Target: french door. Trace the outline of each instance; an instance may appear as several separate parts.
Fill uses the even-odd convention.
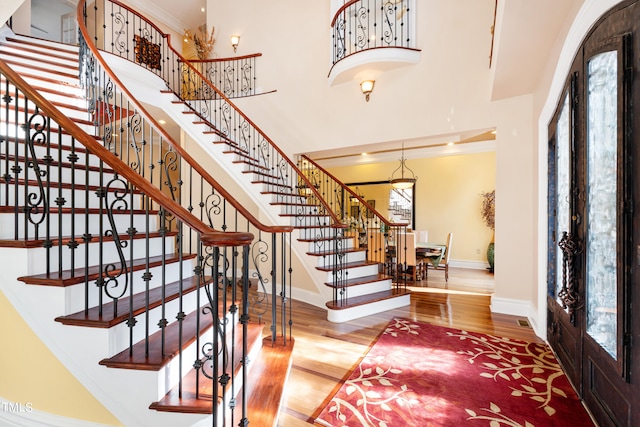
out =
[[[548,339],[574,386],[600,426],[640,426],[640,360],[639,345],[633,345],[633,336],[640,337],[640,311],[633,312],[632,306],[640,307],[639,267],[640,263],[640,139],[640,115],[635,106],[640,106],[640,69],[637,63],[640,56],[640,5],[638,1],[625,1],[604,16],[586,38],[574,61],[555,114],[549,125],[549,189],[548,331]]]

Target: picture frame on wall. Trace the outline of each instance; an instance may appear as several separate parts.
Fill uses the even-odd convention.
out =
[[[375,200],[368,200],[365,202],[371,206],[371,208],[375,209]],[[372,211],[371,210],[367,210],[367,218],[373,218],[374,215]]]

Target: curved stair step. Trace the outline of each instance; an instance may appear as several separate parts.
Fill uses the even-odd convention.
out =
[[[66,270],[60,273],[43,274],[19,277],[17,280],[21,281],[27,284],[64,287],[84,283],[85,279],[85,268],[78,268],[74,270]],[[147,267],[147,259],[143,258],[127,262],[127,268],[134,271],[142,270]],[[177,256],[165,257],[165,264],[174,263],[196,258],[196,254],[183,254],[183,257]],[[87,280],[93,281],[105,273],[98,266],[93,266],[89,268]],[[157,267],[163,264],[162,255],[148,258],[148,264],[149,268]],[[112,275],[118,272],[113,270]]]
[[[134,316],[144,313],[148,309],[152,309],[160,306],[163,301],[163,287],[157,287],[150,289],[148,295],[144,291],[133,296],[133,300],[129,297],[119,298],[117,306],[121,308],[116,312],[116,306],[113,301],[103,304],[102,307],[94,307],[85,312],[84,310],[73,314],[57,317],[55,321],[68,325],[101,328],[109,328],[124,322],[129,319],[129,310],[131,310]],[[177,299],[181,294],[180,290],[181,282],[177,281],[164,286],[164,303]],[[182,281],[182,296],[187,294],[206,284],[200,281],[198,276],[192,276]],[[208,279],[206,283],[210,283]]]
[[[330,310],[344,310],[377,302],[405,296],[411,294],[411,291],[405,289],[393,288],[387,291],[384,291],[348,298],[344,300],[332,301],[327,302],[326,305]]]

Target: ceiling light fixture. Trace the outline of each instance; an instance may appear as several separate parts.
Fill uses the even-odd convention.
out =
[[[230,38],[231,42],[234,52],[238,51],[237,50],[237,47],[239,43],[239,40],[240,36],[238,35],[232,35]]]
[[[375,81],[373,80],[365,80],[360,83],[361,89],[364,95],[367,102],[369,101],[370,95],[374,87]]]
[[[400,160],[401,164],[392,174],[390,181],[391,185],[396,189],[406,189],[410,188],[414,185],[417,180],[412,170],[406,166],[405,162],[404,151],[404,144],[402,144],[402,156]],[[405,169],[411,173],[411,177],[405,177]],[[400,177],[394,178],[394,176],[398,171],[402,171]]]

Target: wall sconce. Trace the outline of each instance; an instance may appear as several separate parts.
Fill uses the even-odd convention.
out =
[[[365,80],[360,83],[361,89],[364,95],[367,102],[369,101],[370,95],[374,87],[375,81],[373,80]]]
[[[238,51],[237,50],[237,47],[239,43],[239,38],[241,38],[237,35],[232,35],[230,38],[231,42],[234,52]]]

